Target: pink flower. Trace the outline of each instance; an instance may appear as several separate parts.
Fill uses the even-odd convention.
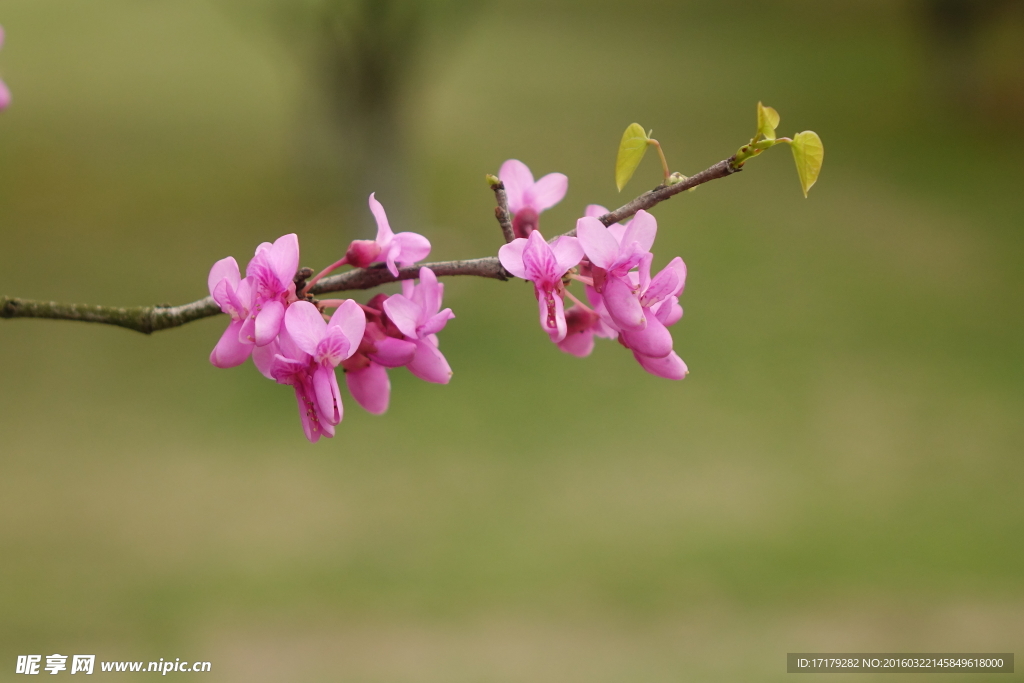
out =
[[[384,294],[378,294],[370,300],[365,308],[368,316],[366,328],[358,352],[344,362],[346,382],[350,392],[359,405],[372,414],[383,414],[388,409],[390,394],[390,384],[387,369],[410,364],[416,353],[416,344],[404,339],[404,335],[390,320],[383,309],[383,304],[389,297]]]
[[[527,238],[538,226],[539,214],[560,202],[566,194],[568,183],[567,175],[552,172],[535,182],[530,169],[521,161],[512,158],[503,163],[499,172],[499,177],[505,187],[510,211],[513,215],[513,230],[517,238]]]
[[[617,239],[615,233],[593,217],[586,216],[577,221],[577,235],[590,263],[595,287],[602,296],[612,319],[622,329],[643,330],[647,323],[644,313],[627,275],[649,253],[656,236],[657,224],[653,216],[641,209],[623,230],[621,237]]]
[[[249,317],[245,321],[240,332],[243,339],[255,343],[257,347],[269,344],[279,333],[284,320],[286,306],[296,300],[293,280],[298,268],[299,258],[299,245],[297,236],[293,233],[278,238],[273,244],[261,243],[246,268],[248,278],[252,281],[252,300]]]
[[[420,269],[420,284],[416,285],[410,280],[402,281],[403,293],[390,296],[376,295],[365,308],[379,313],[369,313],[370,318],[358,353],[345,362],[346,382],[352,395],[363,408],[374,414],[381,414],[387,410],[390,396],[390,383],[386,369],[405,365],[418,379],[447,385],[452,375],[451,367],[439,349],[437,334],[454,315],[450,309],[440,310],[443,294],[443,286],[429,268]]]
[[[241,338],[240,331],[248,316],[252,295],[249,278],[241,279],[237,263],[233,257],[228,257],[215,263],[208,276],[208,286],[211,296],[220,307],[222,311],[230,316],[231,321],[210,355],[210,361],[214,366],[222,368],[234,367],[244,362],[250,355],[254,347],[253,343]]]
[[[653,256],[649,254],[643,260],[638,274],[631,274],[631,280],[637,281],[637,302],[642,310],[646,323],[644,329],[622,329],[620,338],[627,347],[644,356],[655,359],[662,358],[672,353],[673,341],[667,327],[681,319],[682,310],[678,303],[678,296],[685,286],[686,268],[681,258],[676,257],[652,279],[649,274]]]
[[[0,79],[0,112],[9,106],[11,99],[11,95],[9,90],[4,82]],[[4,31],[2,27],[0,27],[0,48],[2,48],[4,41]]]
[[[407,339],[413,342],[416,348],[414,356],[407,366],[412,374],[426,381],[447,385],[453,373],[443,354],[439,350],[437,333],[443,329],[449,320],[455,317],[450,307],[440,311],[444,287],[430,268],[422,267],[420,271],[420,284],[414,285],[410,280],[402,281],[403,293],[393,295],[383,302],[383,308],[388,317]]]
[[[310,441],[315,442],[322,436],[334,436],[334,427],[343,419],[343,407],[335,371],[336,367],[355,353],[363,334],[366,322],[364,313],[356,302],[349,300],[337,308],[329,323],[325,322],[321,314],[313,304],[299,300],[288,307],[284,326],[278,338],[254,351],[254,362],[264,375],[282,384],[294,386],[304,431]]]
[[[574,237],[559,237],[550,245],[545,241],[539,231],[532,231],[528,239],[518,238],[499,248],[499,261],[514,276],[533,282],[538,302],[541,326],[556,344],[564,339],[567,332],[562,295],[564,291],[562,277],[583,258],[584,252],[579,240]]]
[[[411,265],[427,257],[431,248],[430,242],[424,236],[411,232],[392,233],[384,208],[375,198],[375,193],[371,193],[369,200],[369,205],[377,224],[378,230],[376,238],[373,242],[366,240],[358,240],[352,242],[346,255],[346,262],[355,267],[365,267],[375,262],[385,261],[390,272],[397,277],[399,266]]]

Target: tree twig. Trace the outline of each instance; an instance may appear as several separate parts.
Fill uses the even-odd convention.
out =
[[[183,325],[194,320],[221,314],[219,307],[210,296],[181,306],[144,306],[126,308],[38,301],[0,296],[0,318],[42,318],[94,322],[119,326],[146,334]],[[505,280],[511,276],[501,265],[496,256],[474,259],[437,262],[401,268],[396,278],[381,264],[323,278],[311,290],[312,294],[369,289],[392,282],[418,278],[420,267],[428,267],[439,277],[463,275]],[[608,225],[624,220],[642,209],[648,209],[684,191],[715,179],[726,177],[741,170],[732,167],[733,157],[719,162],[707,169],[676,184],[654,188],[615,210],[598,218],[603,224]],[[495,213],[507,243],[514,239],[504,186],[500,183],[492,184],[498,203]],[[575,236],[575,228],[564,235]]]

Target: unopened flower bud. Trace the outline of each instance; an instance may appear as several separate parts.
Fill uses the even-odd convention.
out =
[[[381,247],[373,240],[353,240],[346,253],[346,258],[349,265],[358,268],[364,268],[370,265],[378,257],[381,252]]]

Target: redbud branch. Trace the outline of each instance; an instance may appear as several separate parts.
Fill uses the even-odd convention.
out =
[[[487,178],[491,184],[493,190],[497,201],[497,206],[495,209],[495,214],[503,233],[506,243],[512,242],[515,238],[510,212],[508,206],[507,194],[503,183],[492,175]]]
[[[221,314],[219,307],[210,296],[181,306],[144,306],[126,308],[38,301],[0,296],[0,318],[39,318],[84,321],[116,325],[146,334],[183,325],[194,320]],[[505,280],[511,276],[501,265],[496,256],[475,259],[435,262],[401,268],[397,277],[393,276],[382,263],[322,278],[307,290],[313,295],[339,291],[371,289],[392,282],[418,278],[420,267],[428,267],[439,277],[463,275]],[[610,225],[628,218],[641,209],[645,210],[682,192],[712,180],[728,176],[742,169],[733,167],[734,155],[674,185],[661,185],[643,194],[617,209],[598,218],[603,224]],[[491,183],[498,201],[496,214],[507,242],[513,239],[504,185]],[[574,237],[575,229],[564,234]]]

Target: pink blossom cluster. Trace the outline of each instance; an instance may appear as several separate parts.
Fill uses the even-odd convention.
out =
[[[651,251],[657,232],[657,220],[642,209],[628,223],[606,226],[597,218],[608,211],[603,207],[591,204],[577,223],[575,237],[561,236],[548,243],[539,231],[539,213],[561,201],[567,189],[566,176],[552,173],[535,182],[529,169],[517,159],[504,162],[498,176],[505,186],[517,238],[499,249],[499,261],[512,275],[533,282],[541,327],[562,351],[581,357],[591,354],[595,336],[614,339],[630,350],[643,369],[660,377],[679,380],[687,375],[687,367],[673,349],[673,340],[668,328],[684,315],[678,299],[685,285],[686,266],[678,256],[652,277],[653,255]],[[587,304],[573,295],[566,286],[575,280],[585,286]],[[574,304],[566,311],[565,297]]]
[[[4,82],[0,79],[0,112],[9,106],[11,99],[11,94],[8,88]],[[4,31],[1,25],[0,27],[0,48],[2,48],[4,41]]]
[[[387,409],[390,396],[389,368],[407,367],[417,378],[446,385],[453,373],[439,348],[437,334],[454,315],[450,309],[441,310],[443,286],[429,268],[420,268],[418,285],[405,279],[400,295],[379,294],[364,305],[350,299],[313,300],[306,294],[308,286],[296,292],[295,280],[299,263],[299,243],[295,233],[258,246],[243,278],[233,256],[214,263],[207,280],[211,296],[231,321],[210,355],[210,363],[221,368],[239,366],[251,356],[258,370],[269,379],[293,387],[305,436],[312,442],[333,435],[344,414],[336,372],[340,365],[345,372],[346,384],[355,401],[368,411],[378,415]],[[369,204],[378,224],[377,239],[352,242],[344,258],[318,275],[317,279],[342,263],[358,263],[360,268],[382,262],[397,277],[397,265],[408,266],[428,256],[431,244],[417,233],[392,233],[382,205],[371,195]],[[334,308],[329,318],[324,310]]]

